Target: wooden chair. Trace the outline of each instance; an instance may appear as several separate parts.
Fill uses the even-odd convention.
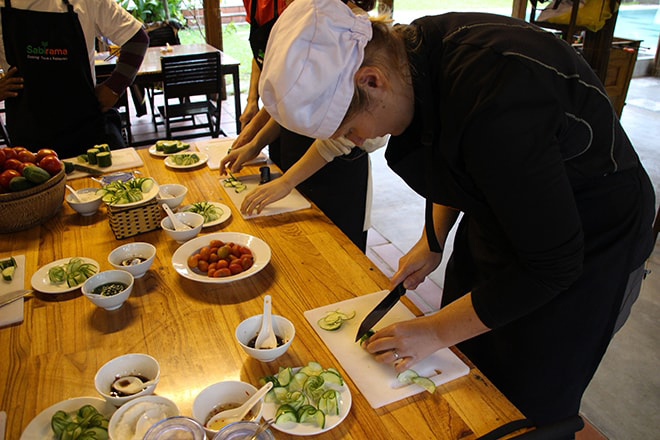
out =
[[[164,105],[158,107],[159,112],[163,118],[165,125],[167,138],[172,139],[172,132],[195,130],[205,127],[208,131],[176,136],[176,138],[181,139],[196,137],[207,132],[213,137],[218,137],[220,133],[227,136],[220,128],[220,103],[214,103],[210,97],[220,95],[222,83],[220,53],[215,51],[210,53],[162,57],[161,60],[163,83]],[[196,115],[205,115],[208,123],[198,123]]]
[[[169,45],[181,45],[178,35],[178,29],[175,23],[163,22],[154,27],[146,29],[149,37],[149,47],[157,47]],[[146,85],[146,96],[149,103],[152,116],[152,122],[155,128],[161,123],[156,120],[157,114],[155,106],[155,95],[162,95],[162,84],[160,83]]]

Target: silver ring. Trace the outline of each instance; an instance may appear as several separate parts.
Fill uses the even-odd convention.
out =
[[[397,359],[398,361],[400,357],[398,353],[394,350],[392,350],[392,354],[393,353],[395,357],[395,362]]]

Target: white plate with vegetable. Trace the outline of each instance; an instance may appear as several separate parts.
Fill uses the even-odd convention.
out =
[[[206,283],[221,284],[241,280],[253,275],[267,266],[271,258],[271,249],[264,241],[258,238],[244,233],[226,232],[218,232],[197,237],[181,245],[175,252],[172,257],[172,264],[175,270],[182,276],[191,280]],[[203,248],[209,246],[212,240],[219,240],[225,243],[234,243],[241,246],[247,247],[251,252],[254,258],[253,263],[248,269],[239,273],[229,276],[217,278],[211,277],[196,270],[189,266],[189,258],[196,254]]]
[[[159,186],[152,178],[136,178],[124,182],[116,181],[104,186],[96,192],[102,194],[102,200],[107,204],[111,206],[128,207],[136,206],[148,202],[157,196],[159,191]]]
[[[232,214],[230,208],[223,204],[216,202],[210,202],[204,201],[185,206],[179,209],[179,212],[189,211],[203,215],[205,219],[203,226],[203,228],[215,226],[224,222],[230,218]]]
[[[272,418],[277,421],[271,427],[288,434],[302,436],[315,435],[329,431],[339,425],[349,413],[352,405],[352,397],[350,391],[337,370],[331,368],[323,369],[317,362],[310,362],[306,367],[284,368],[275,376],[281,382],[283,374],[285,379],[280,385],[287,382],[287,386],[273,387],[264,400],[262,416],[265,420]],[[307,382],[311,378],[321,383],[318,388]],[[299,398],[307,403],[301,405],[296,397],[303,395]],[[319,391],[315,396],[314,387]],[[318,380],[318,376],[326,379]],[[296,390],[302,390],[297,395]],[[290,412],[292,408],[295,412]]]
[[[83,257],[71,257],[61,259],[50,263],[43,266],[34,273],[31,279],[31,284],[34,289],[41,292],[51,294],[59,294],[69,292],[79,288],[87,278],[99,272],[99,263],[92,259]]]
[[[59,402],[42,411],[30,422],[21,435],[20,440],[54,440],[58,438],[55,434],[51,426],[51,421],[54,414],[58,411],[63,411],[72,416],[77,415],[78,410],[86,405],[92,405],[105,419],[109,420],[116,409],[115,407],[103,399],[95,397],[78,397]]]
[[[164,160],[165,165],[171,168],[176,169],[187,169],[197,167],[202,165],[207,162],[209,157],[206,153],[196,152],[192,152],[188,153],[178,153],[170,155]]]
[[[148,149],[149,153],[155,156],[160,157],[164,157],[184,151],[190,150],[190,144],[175,140],[167,141],[169,140],[160,140],[155,144]]]

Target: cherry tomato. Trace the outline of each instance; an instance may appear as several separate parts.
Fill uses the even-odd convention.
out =
[[[216,263],[216,269],[228,268],[229,264],[230,263],[226,260],[222,259]]]
[[[63,166],[62,162],[55,156],[51,155],[48,155],[39,160],[38,165],[40,167],[47,171],[52,177],[62,170]]]
[[[220,240],[211,240],[210,245],[208,245],[212,248],[219,248],[223,246],[225,244]]]
[[[0,148],[0,167],[2,167],[6,159],[6,157],[5,148]]]
[[[20,177],[21,175],[17,170],[13,169],[7,169],[0,174],[0,184],[3,188],[8,190],[10,181],[15,177]]]
[[[208,272],[209,276],[217,269],[216,267],[216,263],[214,262],[215,263],[210,263],[208,266]]]
[[[25,168],[29,166],[37,166],[33,163],[25,162],[21,162],[17,169],[21,174],[22,175]]]
[[[198,269],[202,272],[208,272],[208,269],[209,265],[207,261],[203,260],[199,260],[198,267]]]
[[[208,261],[209,259],[210,253],[210,249],[207,245],[206,247],[203,247],[200,251],[200,260],[204,260]]]
[[[228,245],[224,245],[218,249],[217,254],[220,259],[226,259],[228,256],[230,252],[230,248]]]
[[[17,159],[13,158],[9,159],[7,159],[4,164],[4,169],[7,170],[17,170],[21,167],[22,163],[22,162]]]
[[[44,158],[45,156],[52,155],[56,157],[58,157],[58,156],[57,152],[51,149],[47,149],[46,148],[38,150],[38,151],[36,155],[37,157],[37,162]]]
[[[239,257],[241,256],[240,247],[239,245],[235,245],[233,246],[232,247],[230,253],[233,255],[237,257]]]
[[[19,146],[11,148],[17,153],[17,154],[23,151],[28,151],[27,148]]]
[[[189,257],[188,258],[187,262],[189,267],[192,268],[196,268],[198,265],[199,259],[199,255],[196,254]]]
[[[239,264],[237,263],[233,263],[229,265],[229,269],[232,274],[237,274],[243,271],[243,267]]]
[[[4,148],[3,150],[5,153],[6,159],[16,158],[17,156],[17,152],[12,148]]]
[[[240,259],[240,263],[244,271],[250,268],[253,264],[253,259],[252,255],[250,255],[244,254]]]
[[[252,254],[250,249],[246,247],[240,247],[240,251],[241,255],[245,255],[246,254],[250,255]]]
[[[36,163],[37,160],[37,156],[33,153],[29,151],[25,150],[26,151],[19,151],[17,155],[17,159],[25,163],[27,162],[32,163]]]
[[[218,261],[219,259],[219,258],[216,253],[211,253],[209,256],[209,262],[213,263]]]
[[[223,277],[230,276],[232,275],[231,271],[227,268],[223,268],[216,270],[214,273],[214,277]]]

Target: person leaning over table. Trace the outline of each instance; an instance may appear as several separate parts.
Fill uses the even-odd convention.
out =
[[[259,87],[265,108],[280,125],[318,139],[344,136],[359,146],[364,139],[391,133],[386,153],[389,165],[428,202],[427,221],[422,237],[402,259],[390,283],[413,289],[439,264],[447,234],[459,213],[463,212],[447,271],[441,309],[435,314],[391,325],[376,332],[365,347],[381,362],[394,364],[400,373],[439,349],[455,345],[529,418],[539,426],[578,414],[581,397],[600,361],[614,332],[622,325],[640,289],[644,262],[651,252],[654,196],[651,184],[596,75],[570,45],[535,26],[513,18],[479,13],[454,13],[417,19],[407,26],[390,27],[381,21],[355,15],[338,0],[296,0],[282,15],[271,33]]]
[[[7,72],[10,66],[24,82],[17,95],[6,98],[6,124],[13,144],[35,149],[46,147],[55,149],[61,158],[71,157],[82,153],[95,144],[108,143],[113,149],[125,146],[121,136],[119,115],[112,107],[132,82],[141,64],[148,45],[148,39],[139,22],[113,0],[0,0],[2,20],[1,32],[4,44],[0,45],[0,66]],[[105,36],[122,47],[116,66],[109,79],[95,86],[94,48],[97,35]]]
[[[256,156],[268,144],[270,158],[284,171],[289,170],[311,147],[315,139],[290,131],[273,121],[263,108],[257,114],[259,97],[257,86],[270,30],[279,17],[279,11],[289,6],[293,2],[256,1],[246,2],[245,9],[250,11],[250,43],[253,53],[253,65],[248,103],[240,121],[244,129],[232,146],[232,151],[220,164],[221,174],[225,173],[225,166],[229,165],[231,172],[237,172],[246,161]],[[344,139],[323,149],[326,153],[322,156],[316,155],[319,161],[318,173],[310,174],[296,183],[299,191],[315,203],[342,231],[350,240],[364,252],[366,248],[367,232],[369,226],[370,186],[369,160],[365,152]],[[371,0],[358,0],[346,3],[353,9],[362,13],[373,8],[375,2]],[[382,146],[386,140],[382,138],[371,142],[376,146]],[[265,8],[269,12],[265,17],[274,17],[268,21],[264,18]],[[344,179],[346,175],[354,176],[351,180]]]

